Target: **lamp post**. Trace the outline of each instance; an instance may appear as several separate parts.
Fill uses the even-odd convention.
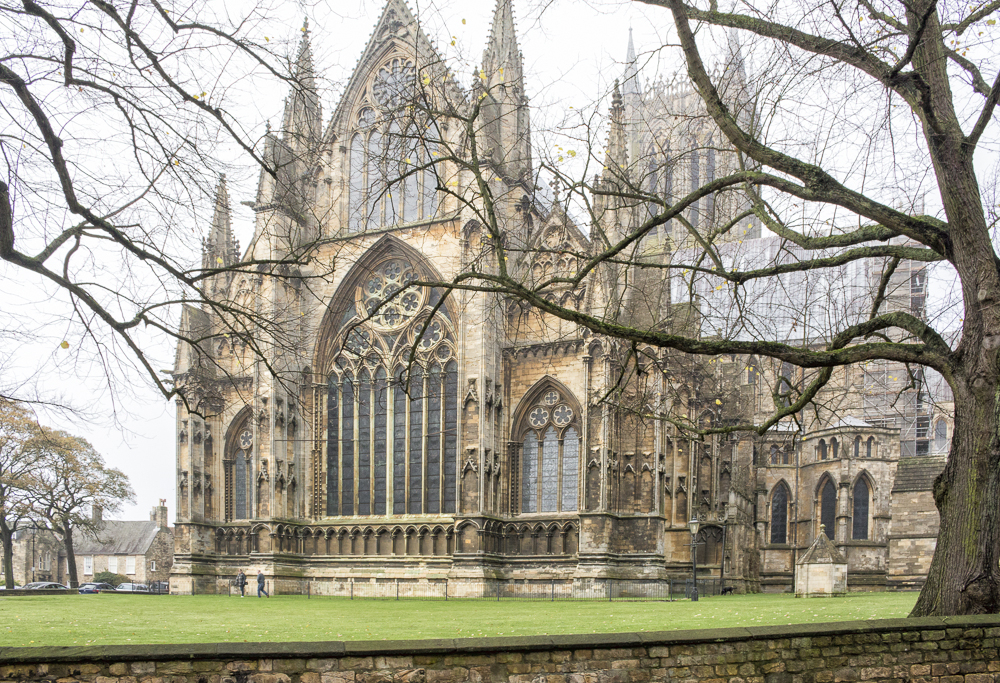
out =
[[[696,543],[696,538],[700,527],[700,523],[696,516],[693,516],[691,520],[687,523],[691,533],[692,565],[693,583],[691,597],[691,601],[698,601],[699,597],[697,583]]]

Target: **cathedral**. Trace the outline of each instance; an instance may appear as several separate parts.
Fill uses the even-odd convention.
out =
[[[344,594],[347,585],[391,583],[415,594],[477,595],[486,581],[543,583],[562,595],[584,595],[610,581],[681,582],[693,572],[741,592],[791,590],[797,558],[824,532],[845,556],[852,591],[920,586],[933,552],[938,519],[929,488],[947,453],[951,426],[945,405],[930,399],[928,385],[892,364],[837,369],[813,408],[759,436],[753,432],[705,433],[713,428],[762,420],[809,377],[797,368],[750,356],[691,357],[671,351],[632,347],[497,293],[445,286],[461,274],[508,267],[528,286],[546,285],[546,297],[564,307],[622,323],[701,335],[738,334],[711,280],[683,283],[655,268],[610,264],[570,286],[581,259],[620,239],[657,209],[615,201],[613,192],[595,192],[589,223],[537,184],[528,101],[510,0],[499,0],[475,85],[466,93],[451,74],[403,0],[388,1],[329,121],[322,114],[306,26],[281,127],[268,133],[264,155],[277,172],[260,174],[252,241],[242,253],[233,236],[228,191],[222,179],[203,255],[206,294],[217,305],[184,306],[173,377],[191,399],[176,404],[177,508],[171,590],[183,593],[224,592],[239,569],[262,569],[279,593]],[[685,80],[640,84],[631,38],[625,70],[612,96],[603,172],[593,186],[608,191],[626,182],[669,200],[736,168],[737,161]],[[691,257],[698,235],[735,222],[741,229],[718,240],[736,258],[777,258],[788,250],[768,235],[737,194],[719,192],[637,241],[633,261],[650,264]],[[770,335],[814,344],[801,313],[851,315],[855,301],[826,290],[827,304],[775,304]],[[752,125],[739,46],[733,43],[717,72],[727,101]],[[897,268],[890,303],[921,313],[926,279],[918,263]],[[863,265],[846,274],[849,285],[868,292],[873,274]],[[510,264],[490,261],[497,240],[505,243]],[[792,292],[812,291],[813,280],[790,282]]]

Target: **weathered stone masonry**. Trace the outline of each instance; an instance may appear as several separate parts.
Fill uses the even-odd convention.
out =
[[[123,647],[0,648],[0,681],[64,683],[542,683],[644,683],[652,681],[686,681],[704,683],[834,683],[864,681],[903,683],[994,683],[1000,680],[1000,616],[989,615],[977,617],[912,619],[669,632],[446,640],[358,642],[189,644]]]

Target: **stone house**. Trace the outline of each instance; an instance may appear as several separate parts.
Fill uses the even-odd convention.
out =
[[[94,521],[100,525],[98,531],[78,530],[74,535],[74,550],[79,583],[92,581],[97,573],[108,571],[125,576],[129,582],[147,584],[156,581],[168,581],[173,563],[173,531],[169,526],[165,500],[151,510],[149,521],[102,520],[100,509],[93,510]],[[52,533],[45,530],[25,529],[18,532],[15,544],[15,580],[20,584],[36,581],[54,581],[65,585],[69,582],[66,551],[63,543]]]
[[[659,581],[691,575],[690,517],[701,519],[696,553],[700,576],[719,578],[743,590],[792,590],[795,562],[824,526],[847,561],[849,588],[884,589],[890,551],[923,552],[919,545],[891,544],[895,475],[902,456],[921,456],[950,433],[946,417],[931,431],[926,389],[906,387],[901,369],[886,365],[838,370],[809,413],[778,424],[762,438],[739,433],[701,437],[687,430],[757,421],[774,408],[772,387],[801,387],[811,376],[761,359],[732,356],[694,358],[647,348],[642,353],[531,307],[490,294],[411,284],[446,281],[474,265],[488,272],[488,240],[472,170],[451,162],[419,170],[442,149],[466,149],[461,125],[421,122],[436,138],[394,157],[401,105],[421,82],[444,83],[440,96],[482,102],[478,168],[487,168],[499,226],[512,248],[511,265],[529,285],[575,274],[582,256],[596,252],[600,230],[613,237],[642,219],[645,210],[600,194],[594,198],[594,225],[579,227],[557,199],[535,188],[529,109],[510,0],[498,0],[473,98],[463,94],[403,0],[389,0],[330,120],[322,119],[307,25],[294,68],[300,85],[287,99],[282,128],[268,134],[266,153],[280,171],[259,177],[253,240],[242,255],[233,235],[228,190],[223,177],[203,255],[204,266],[283,257],[294,250],[313,250],[308,263],[275,277],[220,271],[205,286],[222,301],[249,308],[294,339],[267,359],[276,376],[255,366],[245,338],[209,307],[184,306],[180,332],[199,343],[178,345],[173,377],[199,404],[197,414],[176,403],[177,515],[172,590],[188,593],[220,592],[241,567],[262,568],[281,593],[346,582],[447,582],[460,593],[492,580],[542,581],[573,593],[616,579]],[[737,165],[684,82],[640,86],[630,39],[628,67],[612,98],[606,165],[595,187],[608,189],[627,181],[672,198]],[[551,288],[552,301],[627,323],[719,334],[730,325],[721,289],[706,280],[691,286],[648,269],[636,272],[608,264],[576,285]],[[851,298],[830,290],[772,317],[776,337],[798,339],[811,324],[800,313],[859,315],[873,279],[863,265],[842,274]],[[734,259],[780,258],[789,251],[752,219],[719,247]],[[679,218],[642,238],[638,254],[650,261],[683,258],[695,242]],[[706,197],[683,218],[696,231],[726,222],[747,209],[732,193]],[[922,311],[925,279],[918,263],[898,266],[889,305]],[[735,107],[747,89],[738,44],[727,55],[723,90]],[[380,184],[387,158],[404,165],[396,195]],[[815,289],[807,273],[786,288],[797,293]],[[905,398],[899,412],[886,396]]]

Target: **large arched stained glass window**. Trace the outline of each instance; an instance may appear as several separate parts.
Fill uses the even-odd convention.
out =
[[[554,387],[542,391],[539,398],[532,402],[523,414],[521,428],[521,513],[548,513],[574,511],[578,509],[579,491],[580,451],[578,419],[572,406],[576,404]]]
[[[396,257],[380,261],[353,285],[354,302],[343,315],[339,347],[328,384],[327,516],[377,516],[411,514],[452,514],[456,512],[458,369],[454,356],[454,340],[444,306],[429,318],[440,299],[439,292],[411,285],[419,276],[409,260]]]
[[[832,540],[835,540],[836,509],[837,497],[836,488],[830,478],[826,478],[825,482],[821,490],[820,521],[824,528],[825,535]]]
[[[862,477],[857,482],[854,487],[853,498],[853,513],[852,536],[854,540],[869,540],[869,512],[870,490],[866,480]]]
[[[787,537],[788,505],[789,498],[788,489],[784,482],[780,482],[775,488],[772,496],[771,509],[770,543],[775,544],[784,544],[788,542]]]

